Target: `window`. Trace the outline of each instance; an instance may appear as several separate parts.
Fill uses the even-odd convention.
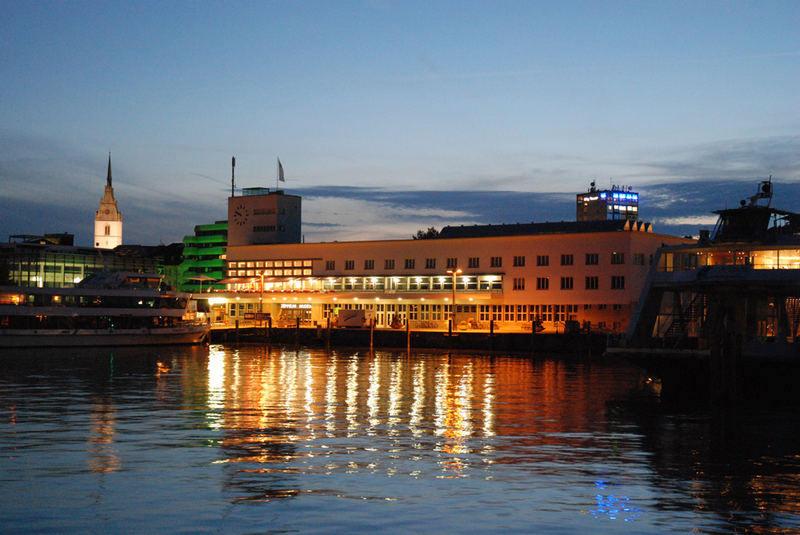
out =
[[[585,289],[590,290],[595,290],[599,288],[599,277],[595,276],[587,276],[585,279]]]
[[[105,225],[104,232],[105,235],[108,236],[110,235],[110,225]]]
[[[345,270],[353,270],[354,268],[354,260],[346,260],[345,263]]]
[[[611,276],[611,289],[620,290],[625,288],[625,276]]]
[[[490,262],[490,267],[502,267],[502,257],[491,257]]]
[[[524,290],[525,288],[525,278],[514,278],[513,281],[513,290]]]
[[[449,257],[451,258],[447,258],[446,268],[456,268],[457,266],[457,258],[455,257]]]
[[[374,259],[364,260],[364,269],[367,270],[373,270],[374,268]]]
[[[385,259],[384,264],[384,269],[387,270],[394,270],[395,268],[395,260],[393,259]]]
[[[612,252],[611,260],[611,264],[623,264],[625,263],[624,254],[625,253]]]
[[[562,254],[561,257],[561,265],[573,265],[574,261],[574,258],[572,254]]]
[[[573,277],[561,277],[561,289],[564,290],[572,290],[573,288],[574,280],[573,282]]]
[[[588,265],[598,265],[599,263],[599,257],[598,253],[587,253],[586,255],[586,259],[585,264]]]
[[[538,278],[537,279],[537,290],[548,290],[549,288],[549,278],[545,277],[540,277]]]
[[[645,265],[645,255],[641,253],[634,253],[632,256],[632,261],[633,265],[641,265],[641,266]]]
[[[537,266],[548,266],[549,264],[549,256],[547,255],[537,255]]]
[[[415,267],[415,259],[405,259],[405,269],[414,269]]]
[[[326,269],[327,271],[331,271],[335,270],[335,260],[326,260]]]
[[[427,258],[426,261],[426,269],[435,269],[436,267],[436,259],[434,258]]]
[[[513,266],[516,267],[524,267],[525,265],[525,256],[514,256],[513,261]]]
[[[479,266],[479,258],[477,257],[470,257],[468,260],[468,267],[471,268],[478,268]]]
[[[621,304],[614,304],[613,303],[612,308],[614,311],[620,311],[623,309],[623,305]]]

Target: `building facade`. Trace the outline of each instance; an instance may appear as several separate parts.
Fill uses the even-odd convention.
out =
[[[638,220],[639,212],[639,193],[633,192],[631,186],[614,186],[609,190],[598,190],[592,181],[589,191],[585,193],[577,194],[576,199],[576,221],[613,220],[625,219],[634,221]]]
[[[233,196],[228,198],[228,245],[235,246],[280,243],[301,243],[301,196],[288,195],[282,190],[271,191],[267,188],[242,188],[242,196]]]
[[[227,245],[228,225],[227,221],[216,221],[215,223],[195,226],[193,236],[185,236],[183,240],[184,245],[179,288],[183,291],[192,292],[199,292],[213,290],[224,290],[226,285],[218,283],[226,276],[225,254]]]
[[[227,293],[217,295],[217,302],[224,304],[229,320],[242,318],[253,312],[266,312],[279,323],[325,324],[342,309],[368,310],[379,328],[407,324],[412,328],[447,329],[448,320],[454,319],[456,328],[488,328],[491,321],[496,329],[531,330],[537,323],[548,332],[562,331],[570,324],[612,332],[625,331],[655,253],[662,244],[685,243],[684,239],[653,233],[649,224],[626,220],[444,228],[439,239],[228,246],[227,255]]]
[[[162,256],[125,255],[90,247],[80,247],[33,242],[13,243],[0,244],[0,285],[7,285],[27,287],[72,287],[88,275],[106,270],[157,273],[161,272],[163,261]]]
[[[111,157],[109,153],[107,176],[107,182],[105,188],[104,195],[100,202],[99,209],[96,211],[94,223],[94,247],[101,249],[113,249],[122,244],[122,215],[118,208],[117,202],[115,198],[112,183]]]

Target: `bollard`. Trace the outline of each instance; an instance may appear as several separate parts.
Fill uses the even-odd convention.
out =
[[[268,332],[267,336],[269,344],[270,342],[271,344],[272,328],[272,319],[271,315],[270,315],[267,320]]]
[[[330,352],[330,346],[331,324],[331,320],[329,315],[327,318],[326,340],[326,350]]]

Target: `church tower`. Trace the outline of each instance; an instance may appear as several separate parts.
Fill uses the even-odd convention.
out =
[[[122,215],[119,211],[114,195],[112,183],[111,156],[109,152],[107,179],[104,195],[100,202],[100,206],[95,215],[94,232],[94,247],[101,249],[112,249],[122,244]]]

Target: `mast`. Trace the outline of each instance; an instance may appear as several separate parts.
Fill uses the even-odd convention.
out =
[[[235,184],[235,177],[234,173],[235,169],[235,157],[232,157],[232,169],[231,190],[231,197],[235,196],[234,192]]]

